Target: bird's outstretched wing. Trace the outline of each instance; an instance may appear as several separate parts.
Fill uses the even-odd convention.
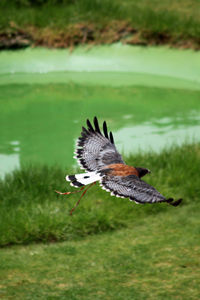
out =
[[[103,127],[103,131],[104,135],[101,133],[98,122],[97,118],[95,116],[94,121],[94,128],[88,119],[87,121],[87,129],[82,127],[81,137],[78,138],[76,151],[75,152],[75,157],[79,163],[82,168],[88,171],[96,171],[110,164],[120,163],[125,164],[121,156],[116,149],[113,137],[112,132],[108,133],[106,122],[104,120]]]
[[[123,176],[117,176],[105,175],[107,176],[103,176],[101,180],[101,184],[102,188],[112,193],[110,194],[118,197],[127,198],[131,200],[133,200],[137,203],[145,204],[145,203],[168,202],[174,201],[172,200],[167,199],[162,195],[153,187],[142,180],[135,175]]]

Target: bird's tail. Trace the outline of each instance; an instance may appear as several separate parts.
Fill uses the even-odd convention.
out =
[[[87,185],[100,180],[101,179],[100,174],[99,174],[95,172],[89,172],[87,173],[78,174],[72,175],[67,175],[66,178],[67,181],[70,181],[70,185],[74,186],[75,187],[79,187]]]

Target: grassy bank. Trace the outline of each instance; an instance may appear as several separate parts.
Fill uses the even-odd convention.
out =
[[[47,1],[15,0],[9,1],[3,0],[0,4],[0,48],[14,48],[32,45],[36,45],[54,47],[72,47],[79,44],[91,44],[110,43],[121,41],[125,43],[146,45],[153,44],[167,44],[179,47],[200,49],[200,4],[198,0],[189,1],[185,0],[172,2],[168,0],[163,1],[153,0],[133,1],[127,0],[123,1],[101,0],[102,1],[95,0]]]
[[[7,176],[4,181],[0,181],[0,246],[15,244],[26,244],[32,242],[48,242],[70,240],[90,235],[127,227],[127,228],[139,226],[145,222],[149,218],[163,218],[166,213],[169,217],[171,213],[175,214],[184,207],[185,219],[192,209],[199,210],[200,206],[199,202],[200,196],[200,178],[199,174],[200,156],[200,144],[195,145],[186,145],[180,148],[173,148],[165,151],[160,154],[140,154],[127,158],[126,162],[131,165],[144,166],[148,168],[152,171],[152,175],[146,176],[145,180],[156,187],[159,191],[167,197],[183,198],[184,202],[180,207],[174,208],[164,203],[155,205],[137,205],[125,199],[112,197],[106,192],[102,190],[97,186],[93,187],[86,195],[75,212],[73,216],[69,216],[69,210],[73,207],[79,196],[78,194],[63,196],[55,194],[54,190],[59,190],[64,191],[73,189],[64,180],[65,174],[72,172],[70,170],[64,171],[56,167],[36,166],[25,167]]]

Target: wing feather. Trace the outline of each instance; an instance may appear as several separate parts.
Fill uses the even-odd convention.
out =
[[[103,131],[106,138],[109,139],[108,135],[107,126],[106,122],[104,120],[103,125]]]
[[[107,126],[105,120],[103,124],[103,128],[104,136],[101,132],[99,125],[98,120],[95,116],[94,121],[94,128],[91,123],[87,118],[87,127],[89,128],[82,127],[81,135],[78,139],[75,153],[75,157],[78,161],[81,167],[89,171],[94,171],[99,170],[107,165],[117,163],[124,163],[123,159],[117,150],[115,146],[113,137],[112,133],[108,134]],[[109,138],[110,135],[110,140]]]
[[[110,140],[112,144],[114,144],[114,140],[112,132],[110,132]]]
[[[98,121],[96,117],[94,117],[94,121],[95,131],[99,133],[100,135],[101,133],[99,126]]]
[[[168,200],[162,195],[153,187],[134,175],[130,175],[125,177],[121,176],[115,176],[107,175],[102,177],[101,184],[106,190],[108,190],[118,196],[124,198],[130,198],[128,199],[133,200],[137,203],[141,203],[142,204],[146,203],[167,202]]]
[[[87,119],[87,123],[89,131],[94,132],[94,130],[89,120],[90,119]]]

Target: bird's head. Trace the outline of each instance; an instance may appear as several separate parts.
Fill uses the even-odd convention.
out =
[[[149,173],[150,173],[152,172],[148,169],[140,167],[138,167],[134,168],[138,171],[139,177],[140,178],[144,176]]]

